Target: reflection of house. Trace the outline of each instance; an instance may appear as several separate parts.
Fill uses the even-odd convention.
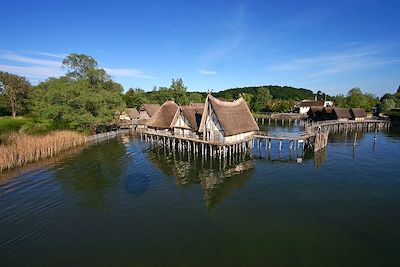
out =
[[[366,117],[366,113],[364,109],[362,108],[353,108],[350,110],[351,116],[351,118],[357,121],[363,121]]]
[[[208,94],[201,120],[199,130],[203,135],[203,140],[224,143],[236,143],[242,141],[252,139],[255,132],[259,130],[258,126],[255,121],[244,99],[241,98],[232,102],[226,102],[218,99],[209,94]]]
[[[204,108],[204,104],[192,104],[188,106],[184,106],[180,107],[180,109],[173,125],[175,135],[189,136],[194,137],[198,137],[197,135],[202,115]]]
[[[153,115],[147,122],[147,127],[150,133],[153,132],[157,133],[158,132],[162,132],[169,133],[170,131],[173,127],[179,112],[179,106],[173,101],[166,101]]]
[[[238,160],[224,167],[219,167],[201,163],[201,161],[187,161],[186,158],[180,158],[179,155],[175,155],[160,153],[155,150],[148,150],[148,160],[165,175],[170,176],[175,176],[177,185],[184,187],[199,185],[203,188],[205,205],[208,208],[213,208],[220,204],[235,190],[237,190],[243,186],[252,176],[254,169],[253,161],[249,160],[242,161]]]
[[[334,114],[334,119],[336,119],[340,121],[346,121],[352,118],[350,113],[349,109],[345,108],[334,108],[333,112]]]

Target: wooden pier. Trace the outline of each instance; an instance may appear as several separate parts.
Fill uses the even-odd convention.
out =
[[[333,120],[335,121],[306,122],[304,131],[292,133],[276,132],[256,132],[253,137],[239,142],[229,143],[224,143],[216,141],[207,141],[203,140],[196,135],[190,135],[186,136],[173,134],[169,132],[164,132],[147,131],[140,134],[142,139],[148,142],[152,145],[163,147],[172,151],[184,152],[190,155],[208,158],[220,158],[230,157],[236,154],[248,154],[252,156],[255,148],[260,152],[264,146],[266,151],[270,151],[274,141],[278,146],[278,151],[282,151],[284,143],[288,143],[290,151],[297,151],[302,153],[306,150],[311,150],[316,152],[326,147],[328,142],[329,133],[346,133],[362,131],[378,131],[390,129],[390,121],[384,120],[344,121]]]
[[[291,113],[274,113],[270,114],[264,114],[255,116],[255,118],[256,122],[260,125],[269,125],[267,126],[273,125],[277,126],[281,125],[284,126],[286,122],[287,122],[289,126],[293,125],[303,127],[308,118],[309,117],[305,114]]]

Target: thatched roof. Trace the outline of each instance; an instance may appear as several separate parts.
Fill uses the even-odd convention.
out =
[[[351,119],[352,117],[348,108],[334,108],[334,111],[336,115],[337,119]]]
[[[171,128],[179,109],[179,106],[173,101],[166,101],[148,121],[146,126],[157,128]]]
[[[209,102],[224,131],[224,136],[229,136],[236,135],[242,133],[250,132],[259,130],[259,128],[245,101],[242,97],[239,99],[232,102],[228,102],[222,101],[214,97],[210,94],[208,94],[206,101],[206,106],[207,108]],[[205,115],[208,114],[208,110],[205,108],[200,128],[200,131],[204,131]]]
[[[364,118],[366,117],[366,113],[364,109],[362,108],[352,108],[350,111],[351,114],[353,118]]]
[[[299,105],[299,107],[323,107],[325,102],[324,100],[319,100],[315,101],[309,101],[301,102]]]
[[[135,109],[137,108],[125,108],[124,110],[127,115],[132,119],[136,119],[139,118],[139,112]]]
[[[198,131],[205,104],[203,103],[194,103],[188,106],[182,106],[181,109],[183,113],[183,114],[187,119],[189,122],[193,131]]]
[[[160,108],[160,105],[158,104],[143,104],[141,108],[140,107],[140,111],[146,111],[151,118]]]

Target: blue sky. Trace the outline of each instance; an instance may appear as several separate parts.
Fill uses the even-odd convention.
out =
[[[58,76],[64,74],[60,66],[63,57],[70,53],[83,53],[93,56],[126,90],[130,87],[140,87],[148,91],[154,86],[168,86],[173,78],[181,77],[190,91],[220,90],[240,86],[275,85],[286,85],[324,91],[330,94],[346,93],[350,88],[357,86],[364,91],[380,95],[386,92],[394,92],[400,84],[400,3],[396,1],[238,1],[129,1],[113,1],[7,1],[2,3],[0,21],[2,28],[0,36],[0,70],[27,76],[34,84],[51,76]]]

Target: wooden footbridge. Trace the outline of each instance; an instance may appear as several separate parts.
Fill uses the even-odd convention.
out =
[[[344,133],[362,131],[376,131],[387,130],[390,126],[390,121],[386,120],[376,120],[370,119],[361,121],[342,121],[336,120],[332,121],[310,122],[305,122],[305,126],[304,131],[291,133],[283,132],[256,132],[253,138],[239,141],[234,143],[224,143],[216,141],[209,141],[203,140],[196,135],[178,135],[165,132],[146,131],[141,134],[141,138],[152,145],[161,146],[165,149],[176,150],[185,153],[203,156],[201,157],[220,158],[229,157],[234,154],[245,153],[251,153],[256,146],[259,152],[264,146],[267,151],[271,150],[273,142],[278,142],[278,151],[282,150],[283,143],[288,143],[290,151],[298,149],[303,152],[307,149],[311,149],[315,152],[325,148],[328,142],[329,133],[337,133],[342,132]]]
[[[282,151],[282,145],[283,141],[288,141],[290,150],[300,149],[311,148],[316,152],[326,147],[328,139],[329,133],[344,133],[362,131],[375,131],[388,130],[390,126],[390,120],[383,120],[370,119],[361,121],[350,120],[344,121],[336,120],[313,122],[305,122],[305,131],[293,133],[279,132],[259,132],[254,136],[255,138],[256,145],[261,150],[262,143],[265,142],[265,148],[269,150],[272,145],[272,141],[278,141],[279,143],[278,149]]]

